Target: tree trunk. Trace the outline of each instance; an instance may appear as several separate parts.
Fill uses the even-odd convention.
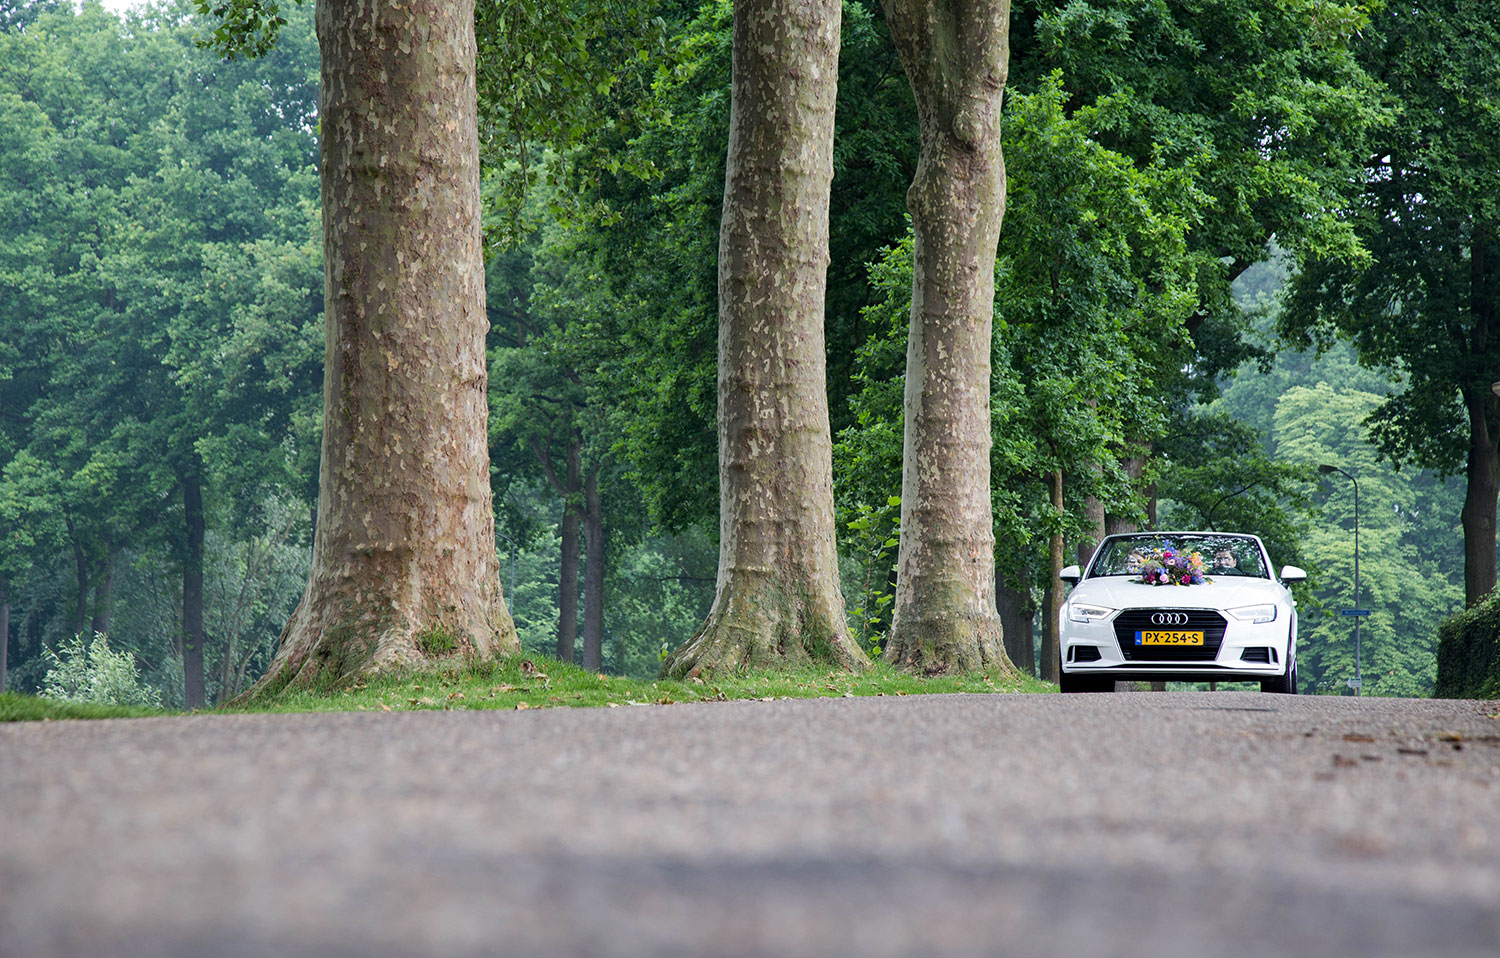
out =
[[[330,684],[382,669],[417,666],[456,652],[477,657],[520,648],[502,594],[496,552],[487,442],[484,276],[482,264],[472,0],[417,0],[401,5],[317,0],[316,21],[322,59],[321,129],[326,341],[322,456],[312,569],[303,598],[284,630],[276,659],[254,692]]]
[[[1133,483],[1139,480],[1144,473],[1152,450],[1150,442],[1136,445],[1136,454],[1121,458],[1121,466]],[[1133,533],[1141,530],[1138,524],[1133,518],[1111,515],[1105,517],[1105,529],[1106,535]],[[1156,500],[1153,485],[1142,491],[1148,496],[1147,511],[1147,520],[1148,528],[1156,528]]]
[[[1047,681],[1057,681],[1060,668],[1060,649],[1059,632],[1061,611],[1064,601],[1064,585],[1058,577],[1065,561],[1065,545],[1060,529],[1052,534],[1049,541],[1049,561],[1046,597],[1043,620],[1043,631],[1040,655],[1040,677]],[[1052,506],[1060,521],[1063,511],[1063,476],[1061,471],[1055,471],[1048,476],[1049,492]]]
[[[88,557],[79,538],[79,534],[71,515],[64,509],[64,519],[75,562],[75,585],[76,589],[74,608],[70,621],[70,631],[76,634],[82,634],[88,621],[89,580]]]
[[[182,570],[182,654],[184,674],[184,704],[190,710],[202,708],[207,704],[204,679],[203,576],[203,559],[205,528],[201,485],[195,477],[182,480],[186,539]]]
[[[1076,550],[1077,561],[1080,566],[1086,565],[1106,534],[1107,524],[1104,503],[1096,497],[1090,496],[1085,499],[1085,512],[1088,519],[1088,533],[1077,543]]]
[[[1077,562],[1081,566],[1085,566],[1106,534],[1106,512],[1103,501],[1095,495],[1088,495],[1084,501],[1084,510],[1088,521],[1086,534],[1076,545]],[[1097,489],[1104,472],[1103,464],[1098,462],[1091,462],[1088,466]],[[1088,404],[1092,408],[1097,408],[1097,400],[1090,399]]]
[[[841,15],[839,0],[736,0],[733,11],[733,72],[728,155],[719,251],[718,414],[720,490],[720,558],[714,603],[700,632],[664,662],[664,673],[675,677],[815,660],[851,670],[869,664],[849,632],[838,576],[832,491],[831,441],[825,376],[824,303],[828,262],[828,213]]]
[[[904,669],[932,673],[1008,666],[994,595],[994,545],[990,491],[990,361],[995,255],[1005,203],[1005,175],[1000,141],[1001,99],[1008,68],[1009,0],[885,0],[885,13],[918,107],[920,147],[917,170],[906,198],[914,229],[914,274],[905,383],[902,507],[897,586],[887,660]]]
[[[559,620],[557,642],[557,655],[563,662],[574,662],[578,622],[578,576],[580,557],[580,521],[583,515],[576,498],[581,491],[581,438],[575,435],[570,440],[566,455],[565,480],[562,490],[564,497],[564,507],[561,525],[561,557],[559,573]]]
[[[113,595],[112,591],[118,553],[118,548],[111,542],[106,542],[105,564],[103,578],[94,588],[94,610],[91,625],[91,631],[108,635],[110,631]]]
[[[605,548],[601,498],[598,486],[599,468],[597,464],[588,474],[585,487],[585,540],[587,553],[585,567],[583,650],[583,668],[597,672],[602,668],[603,605]]]
[[[1500,494],[1500,442],[1491,427],[1493,419],[1489,411],[1496,401],[1487,389],[1470,388],[1464,390],[1469,420],[1469,449],[1467,463],[1467,490],[1461,518],[1464,537],[1466,606],[1474,606],[1496,586],[1496,516],[1497,498]]]
[[[997,610],[1003,626],[1004,646],[1008,657],[1014,666],[1026,675],[1035,675],[1035,659],[1033,621],[1036,609],[1028,587],[1014,588],[997,572],[996,581],[996,594]]]

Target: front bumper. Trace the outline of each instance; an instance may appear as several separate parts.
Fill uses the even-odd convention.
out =
[[[1155,658],[1149,661],[1133,660],[1122,653],[1114,622],[1122,613],[1118,612],[1108,618],[1090,623],[1077,623],[1065,618],[1059,631],[1062,670],[1072,675],[1111,674],[1123,679],[1208,681],[1257,680],[1285,675],[1289,661],[1289,647],[1292,643],[1291,627],[1283,614],[1268,623],[1248,623],[1227,617],[1222,639],[1213,658]]]

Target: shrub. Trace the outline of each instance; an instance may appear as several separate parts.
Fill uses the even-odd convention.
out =
[[[1449,698],[1500,698],[1500,590],[1496,590],[1472,607],[1445,620],[1439,627],[1435,696]]]
[[[58,650],[46,649],[45,654],[50,666],[43,682],[42,697],[60,701],[128,706],[161,707],[160,691],[141,683],[133,652],[125,651],[116,653],[109,649],[107,637],[98,632],[87,646],[81,633],[63,642]]]

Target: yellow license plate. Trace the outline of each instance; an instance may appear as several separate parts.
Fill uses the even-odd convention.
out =
[[[1204,642],[1204,633],[1200,631],[1137,631],[1136,636],[1136,644],[1152,646],[1202,646]]]

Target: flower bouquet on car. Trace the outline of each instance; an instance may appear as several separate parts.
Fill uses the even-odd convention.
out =
[[[1161,547],[1144,550],[1141,554],[1138,567],[1140,571],[1140,582],[1152,585],[1193,585],[1213,582],[1203,574],[1207,564],[1198,551],[1181,552],[1168,540]]]

